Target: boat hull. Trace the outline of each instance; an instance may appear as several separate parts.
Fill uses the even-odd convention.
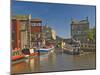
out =
[[[42,48],[37,50],[34,52],[38,52],[38,54],[43,55],[54,51],[54,48],[44,49]]]
[[[24,58],[24,55],[15,55],[17,56],[12,56],[12,59],[13,61]]]

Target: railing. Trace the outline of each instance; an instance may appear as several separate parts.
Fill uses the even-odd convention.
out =
[[[88,51],[95,51],[96,49],[96,45],[94,44],[89,44],[85,43],[87,44],[81,44],[81,50]]]

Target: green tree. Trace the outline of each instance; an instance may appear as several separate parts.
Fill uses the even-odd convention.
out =
[[[95,40],[95,32],[96,32],[95,28],[88,30],[88,34],[87,32],[88,36],[88,39],[92,41]]]

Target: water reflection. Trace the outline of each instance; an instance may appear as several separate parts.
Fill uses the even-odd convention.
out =
[[[80,55],[70,55],[63,53],[63,54],[59,52],[60,53],[54,52],[44,55],[38,56],[31,58],[27,59],[23,59],[25,60],[16,64],[13,64],[12,67],[12,73],[21,73],[36,72],[41,72],[54,71],[69,70],[84,69],[95,68],[95,53],[86,54]]]
[[[40,70],[39,65],[40,67],[40,57],[37,57],[28,59],[30,61],[26,62],[29,64],[30,72],[36,72]]]
[[[73,56],[73,69],[95,69],[96,67],[96,61],[95,57],[96,59],[96,55],[97,54],[88,52],[80,55]]]
[[[50,64],[55,65],[56,63],[56,54],[54,53],[52,53],[48,55],[48,64]]]

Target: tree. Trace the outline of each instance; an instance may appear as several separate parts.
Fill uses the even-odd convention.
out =
[[[95,40],[95,35],[96,29],[94,28],[89,30],[88,29],[87,36],[88,34],[88,39],[92,41]]]

